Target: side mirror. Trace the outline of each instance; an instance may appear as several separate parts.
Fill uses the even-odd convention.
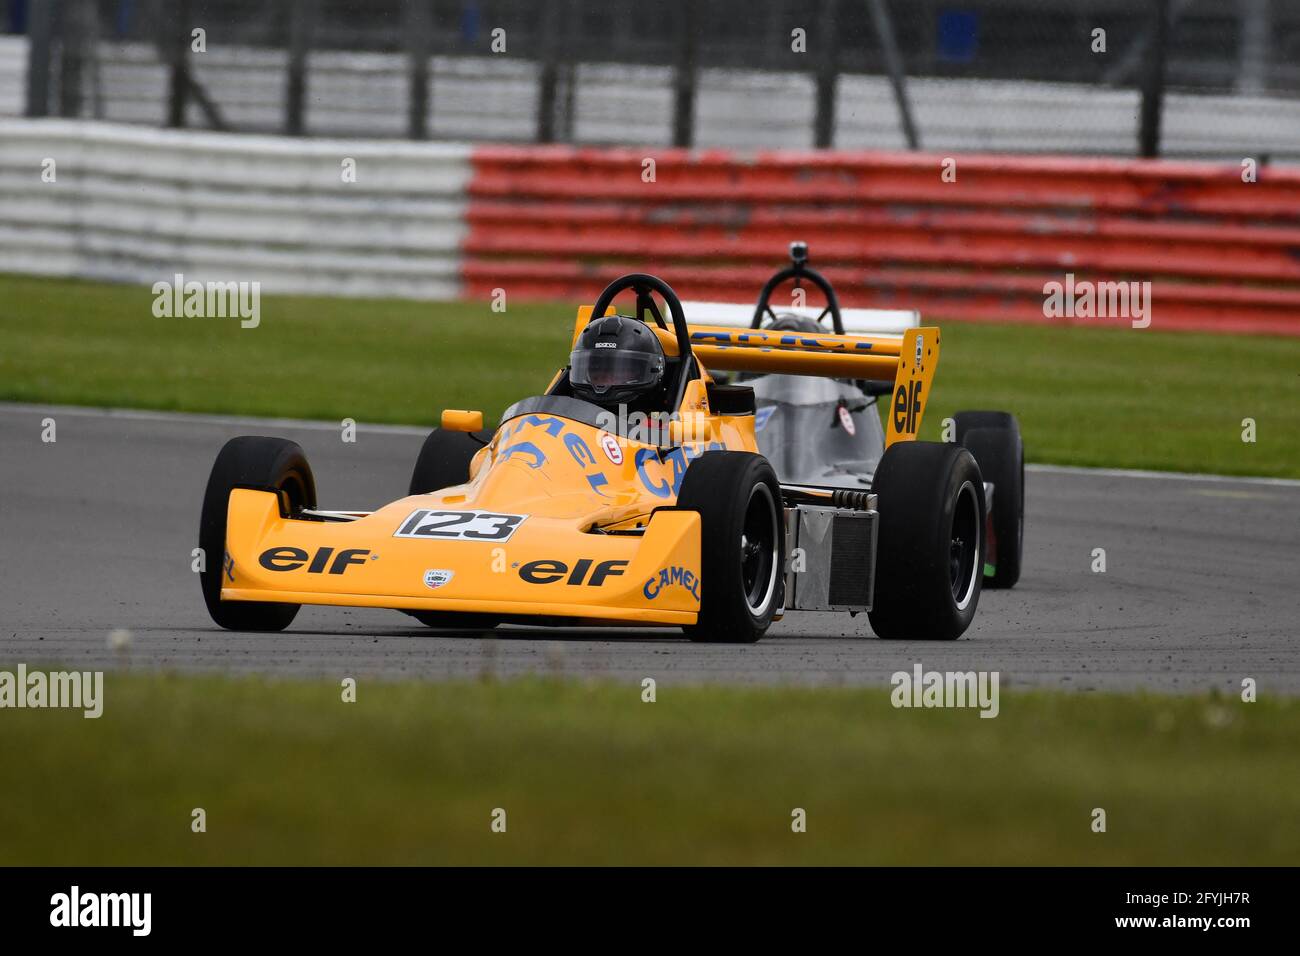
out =
[[[483,415],[481,411],[476,411],[446,409],[441,413],[440,426],[443,430],[462,432],[474,432],[483,430]]]
[[[669,445],[675,447],[684,444],[708,441],[711,437],[711,430],[710,423],[707,413],[696,410],[683,412],[681,417],[675,417],[669,422],[667,431]]]

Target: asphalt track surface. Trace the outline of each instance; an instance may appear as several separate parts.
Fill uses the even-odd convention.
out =
[[[1026,557],[1022,582],[1011,592],[984,591],[973,627],[956,643],[876,640],[865,616],[791,613],[754,646],[692,645],[679,632],[505,627],[490,634],[431,631],[396,611],[305,607],[287,632],[275,636],[221,632],[209,621],[191,565],[202,493],[213,458],[227,437],[265,433],[298,440],[312,462],[323,508],[368,510],[403,495],[424,433],[420,429],[360,426],[355,444],[344,443],[335,425],[0,404],[0,666],[61,664],[79,669],[112,669],[436,679],[535,673],[673,683],[883,685],[898,670],[998,670],[1004,687],[1036,686],[1079,690],[1238,691],[1245,676],[1257,680],[1260,692],[1300,693],[1300,483],[1034,468],[1027,477]],[[131,631],[129,648],[110,650],[106,637],[114,628]],[[57,441],[43,444],[41,421],[56,420]],[[1095,548],[1105,548],[1106,573],[1092,571]]]

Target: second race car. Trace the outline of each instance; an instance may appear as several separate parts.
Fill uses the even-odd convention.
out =
[[[814,377],[776,373],[744,375],[744,383],[754,390],[757,404],[755,426],[759,450],[771,462],[782,483],[868,488],[887,446],[877,404],[880,399],[888,399],[887,417],[907,414],[908,396],[889,382],[865,379]],[[900,336],[920,324],[919,314],[905,310],[842,309],[830,281],[808,265],[808,244],[791,243],[791,264],[777,271],[761,289],[754,309],[724,303],[686,302],[684,307],[695,321],[738,325],[793,334],[820,335],[827,320],[833,332]],[[1024,520],[1024,451],[1018,420],[1008,411],[958,411],[946,430],[946,438],[971,450],[985,482],[987,515],[984,587],[1011,588],[1018,582],[1022,567]],[[792,285],[790,306],[774,306],[777,290]],[[824,304],[821,308],[806,305],[808,287],[818,293]]]

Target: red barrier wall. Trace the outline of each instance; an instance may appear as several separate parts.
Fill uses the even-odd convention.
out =
[[[943,182],[940,155],[880,153],[729,153],[557,147],[478,147],[474,154],[463,277],[467,295],[484,298],[499,286],[515,297],[589,302],[606,282],[625,272],[648,271],[661,275],[685,298],[752,302],[769,274],[785,262],[789,240],[809,241],[813,265],[828,275],[845,305],[919,309],[926,318],[1116,325],[1104,319],[1044,317],[1044,285],[1073,273],[1076,281],[1150,281],[1152,328],[1300,335],[1300,171],[1261,167],[1255,183],[1243,183],[1240,165],[1094,159],[957,156],[955,182]],[[655,182],[642,181],[645,158],[655,159]]]

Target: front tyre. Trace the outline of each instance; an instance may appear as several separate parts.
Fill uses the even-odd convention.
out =
[[[697,511],[701,518],[701,603],[697,623],[684,629],[693,642],[754,643],[765,633],[784,600],[784,525],[781,492],[774,470],[764,457],[748,452],[714,451],[705,453],[688,465],[677,501],[678,508]]]
[[[874,605],[868,616],[874,632],[882,638],[954,640],[966,630],[974,616],[980,595],[984,554],[985,507],[982,478],[976,461],[967,449],[953,443],[897,442],[885,451],[873,477],[872,490],[878,497],[879,524]]]
[[[425,494],[468,482],[470,465],[475,454],[491,440],[493,432],[487,431],[467,433],[434,428],[426,438],[417,459],[409,486],[408,495]]]
[[[226,575],[226,528],[230,491],[240,487],[266,490],[278,493],[282,513],[289,514],[316,507],[316,490],[311,469],[300,446],[295,442],[269,437],[244,436],[231,439],[220,451],[211,471],[202,506],[199,542],[204,558],[200,579],[205,604],[214,622],[223,628],[240,631],[282,631],[294,619],[301,605],[284,603],[221,601],[222,577]]]

